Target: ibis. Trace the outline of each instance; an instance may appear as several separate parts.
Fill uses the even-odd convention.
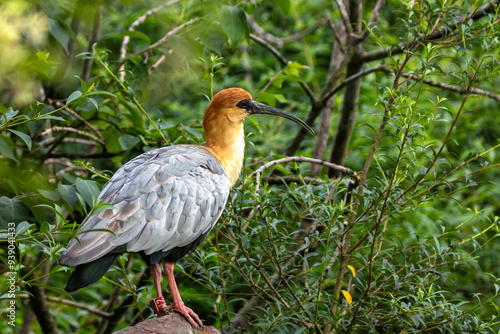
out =
[[[239,88],[229,88],[221,91],[215,95],[205,112],[202,123],[207,145],[177,145],[160,148],[141,154],[120,167],[103,188],[98,198],[100,202],[109,203],[112,207],[87,217],[83,222],[75,238],[71,239],[59,260],[60,264],[67,266],[76,266],[69,279],[65,291],[72,292],[95,282],[105,274],[122,253],[139,253],[143,260],[149,265],[157,296],[150,302],[154,312],[160,316],[167,314],[169,310],[179,312],[195,327],[203,325],[197,314],[183,304],[174,277],[174,263],[196,248],[206,237],[222,213],[232,187],[238,179],[243,163],[245,141],[243,119],[249,115],[268,114],[283,117],[298,123],[314,135],[313,130],[301,119],[285,111],[254,101],[248,92]],[[172,297],[172,304],[167,306],[163,297],[161,282],[162,275],[161,266],[164,270]]]

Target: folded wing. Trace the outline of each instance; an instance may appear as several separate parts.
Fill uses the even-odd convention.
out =
[[[172,249],[189,245],[211,229],[223,211],[230,191],[230,183],[219,161],[207,150],[200,146],[188,145],[176,145],[155,150],[142,154],[121,167],[104,187],[99,197],[99,201],[111,204],[115,208],[105,210],[95,215],[90,216],[84,221],[76,239],[71,240],[67,248],[60,258],[60,264],[72,266],[93,261],[117,250],[131,252],[143,252],[147,255],[158,252],[166,252]],[[106,229],[114,232],[100,231],[89,231],[95,229]]]

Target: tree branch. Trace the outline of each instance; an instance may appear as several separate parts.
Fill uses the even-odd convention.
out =
[[[470,94],[468,93],[483,95],[496,100],[496,101],[500,101],[500,95],[495,93],[483,90],[478,88],[474,88],[470,91],[464,88],[451,85],[439,82],[432,81],[428,79],[423,79],[413,74],[405,72],[401,72],[400,75],[415,81],[421,81],[426,84],[430,86],[437,87],[456,92],[462,94]],[[396,72],[386,67],[381,65],[375,69],[383,71],[387,73],[395,74]]]
[[[386,65],[382,64],[377,66],[376,66],[359,72],[348,77],[340,84],[333,88],[332,90],[325,94],[324,99],[327,100],[348,84],[354,80],[358,79],[371,73],[378,71],[387,69]]]
[[[39,284],[26,284],[26,290],[28,291],[30,304],[32,309],[35,314],[44,334],[58,334],[59,332],[50,309],[47,304],[47,298],[43,284],[45,284],[48,278],[47,274],[50,272],[50,262],[47,261],[41,265],[41,273],[34,272],[29,278],[34,278],[39,273],[41,278]],[[40,263],[46,259],[46,254],[41,252],[37,258],[37,263]]]
[[[144,14],[138,18],[132,23],[128,29],[129,32],[135,31],[136,27],[145,22],[148,17],[153,15],[159,11],[163,9],[180,1],[181,0],[172,0],[168,2],[150,10],[149,10]],[[120,50],[120,54],[119,63],[121,64],[119,68],[119,72],[120,80],[123,81],[125,80],[125,66],[124,62],[126,57],[128,44],[130,40],[130,36],[124,36]]]
[[[363,31],[361,35],[361,39],[365,39],[369,34],[369,30],[368,27],[369,27],[376,22],[380,14],[380,12],[382,8],[385,3],[385,0],[378,0],[372,12],[372,14],[367,24],[367,28]]]
[[[101,3],[96,10],[92,31],[88,44],[87,52],[91,53],[94,44],[98,42],[100,34],[101,27],[103,4]],[[93,61],[92,57],[86,57],[83,62],[82,77],[83,80],[86,81],[89,79]]]
[[[85,304],[75,302],[75,301],[64,299],[60,297],[50,297],[50,296],[46,298],[50,302],[54,303],[67,305],[81,309],[100,316],[103,317],[109,317],[113,314],[108,312],[107,312],[94,308],[91,307]],[[31,297],[27,294],[20,294],[17,296],[21,299],[28,299]]]
[[[270,42],[275,44],[279,47],[282,47],[284,44],[292,42],[303,38],[314,31],[319,27],[323,25],[327,22],[327,19],[321,18],[308,27],[302,31],[296,33],[288,37],[278,37],[272,34],[267,32],[258,25],[255,21],[252,15],[247,15],[247,21],[249,25],[256,33],[259,37]]]
[[[349,15],[345,6],[342,0],[335,0],[335,4],[336,3],[342,18],[345,27],[348,34],[348,35],[352,35],[353,33],[353,29],[351,23],[351,19],[350,21]]]
[[[443,29],[437,30],[427,36],[417,40],[410,44],[402,43],[395,47],[390,50],[382,49],[366,52],[360,55],[363,62],[367,62],[384,58],[390,54],[394,55],[402,53],[409,49],[426,41],[440,39],[444,37],[449,36],[453,31],[457,29],[458,25],[462,23],[467,17],[461,20],[450,26],[450,29]],[[473,20],[478,20],[490,13],[494,13],[498,4],[498,1],[493,1],[485,5],[480,8],[469,17]]]
[[[250,34],[250,38],[270,51],[280,62],[283,66],[287,66],[289,62],[279,51],[270,44],[261,38],[253,34]],[[316,103],[316,98],[314,94],[310,88],[305,82],[301,81],[300,80],[300,84],[303,89],[306,93],[311,101],[311,103]]]
[[[171,36],[176,34],[180,31],[186,27],[191,25],[201,20],[199,19],[201,18],[194,18],[184,23],[172,29],[172,30],[165,34],[166,35],[153,44],[146,48],[140,51],[134,53],[133,55],[136,55],[148,52],[149,51],[156,48],[161,45],[166,43]]]

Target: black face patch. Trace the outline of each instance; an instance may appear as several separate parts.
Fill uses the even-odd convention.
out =
[[[236,106],[239,108],[244,109],[250,111],[251,111],[253,105],[251,100],[247,99],[243,100],[241,100]]]

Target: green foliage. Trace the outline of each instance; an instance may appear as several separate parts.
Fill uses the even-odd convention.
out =
[[[360,34],[344,35],[341,1],[307,1],[37,1],[0,2],[0,45],[7,51],[0,55],[0,292],[2,311],[14,299],[17,306],[14,326],[1,322],[0,332],[27,330],[42,334],[40,323],[29,321],[29,301],[46,300],[59,332],[108,333],[152,316],[148,302],[155,294],[148,270],[137,255],[122,255],[104,279],[69,296],[63,289],[72,269],[58,265],[57,259],[86,216],[109,207],[96,201],[100,189],[119,167],[137,155],[160,146],[204,142],[201,124],[203,112],[216,91],[227,87],[247,88],[258,101],[286,109],[304,119],[325,112],[328,101],[319,99],[331,91],[332,118],[323,135],[304,138],[294,152],[298,156],[312,156],[322,138],[332,143],[350,85],[345,64],[363,57],[358,112],[343,165],[358,173],[330,179],[326,168],[312,174],[312,166],[300,159],[284,164],[270,164],[292,146],[298,129],[288,122],[260,116],[246,120],[246,165],[224,212],[206,241],[195,252],[177,263],[180,290],[184,300],[209,325],[224,328],[224,332],[338,333],[495,333],[500,330],[499,205],[499,150],[500,126],[498,120],[499,27],[497,2],[484,14],[485,1],[386,1],[375,21],[368,24],[376,11],[376,1],[363,1]],[[360,42],[364,51],[336,64],[332,58],[344,38]],[[336,65],[343,80],[330,82]],[[33,295],[31,287],[42,287],[45,295]],[[15,244],[14,262],[8,247]],[[8,297],[14,285],[16,298]]]

